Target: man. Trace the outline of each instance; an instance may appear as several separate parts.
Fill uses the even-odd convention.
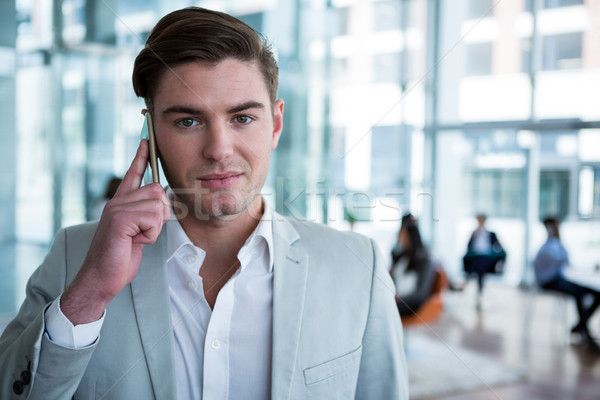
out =
[[[534,270],[537,283],[544,289],[565,293],[575,298],[579,317],[579,321],[570,331],[577,334],[585,341],[588,341],[597,350],[596,344],[590,336],[588,326],[588,320],[600,304],[600,293],[590,288],[577,284],[566,279],[563,273],[564,269],[569,266],[569,259],[567,251],[560,240],[559,225],[559,219],[548,216],[543,222],[548,234],[548,239],[541,247],[534,261]],[[593,300],[590,305],[586,305],[585,297],[589,295]]]
[[[489,231],[485,226],[487,215],[480,213],[476,215],[478,227],[473,231],[467,246],[467,252],[463,258],[463,263],[464,269],[467,274],[474,274],[477,276],[478,286],[476,308],[480,311],[482,307],[482,298],[484,285],[485,275],[489,273],[501,273],[503,270],[503,266],[506,254],[499,241],[495,232]]]
[[[277,399],[334,398],[402,399],[408,398],[406,364],[403,352],[402,332],[394,301],[394,289],[381,257],[370,240],[354,234],[337,232],[320,225],[286,219],[268,208],[260,194],[268,172],[271,151],[275,148],[283,128],[283,101],[277,98],[277,67],[270,49],[250,27],[228,15],[195,7],[173,12],[159,21],[135,62],[133,78],[135,92],[144,99],[154,121],[158,151],[170,189],[167,195],[159,183],[139,187],[148,158],[148,143],[143,141],[114,198],[108,202],[99,222],[60,230],[44,262],[29,280],[25,302],[0,339],[1,398],[208,399]]]

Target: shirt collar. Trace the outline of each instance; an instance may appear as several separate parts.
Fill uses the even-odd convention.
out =
[[[248,238],[242,247],[241,253],[246,247],[256,245],[255,240],[264,239],[267,246],[269,255],[268,268],[270,273],[273,269],[274,262],[273,241],[272,212],[270,208],[263,199],[263,215],[256,228]],[[166,223],[167,243],[167,262],[174,256],[181,247],[188,245],[195,247],[184,231],[176,217],[172,214],[171,219]]]
[[[167,261],[169,261],[175,256],[179,249],[187,245],[193,246],[193,244],[190,240],[185,233],[178,220],[174,216],[166,223],[167,243]]]
[[[256,238],[263,238],[266,242],[269,255],[268,266],[270,272],[272,272],[274,263],[273,240],[272,213],[270,208],[263,199],[263,215],[256,228],[254,232],[250,236],[246,242],[246,244],[250,244]]]

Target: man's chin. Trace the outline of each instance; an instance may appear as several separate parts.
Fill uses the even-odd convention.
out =
[[[212,206],[208,207],[201,207],[195,208],[194,212],[194,216],[199,220],[221,220],[228,221],[236,219],[240,216],[245,209],[245,207],[241,207],[236,205],[223,205],[216,207]]]
[[[248,205],[230,204],[225,204],[217,205],[212,204],[208,205],[196,205],[179,207],[173,206],[175,212],[175,216],[179,219],[184,219],[190,217],[200,221],[218,220],[229,221],[237,219],[248,209]]]
[[[263,208],[259,206],[253,207],[257,198],[256,196],[236,196],[231,193],[222,193],[201,197],[194,193],[184,193],[180,192],[172,201],[172,204],[175,216],[179,219],[184,219],[193,216],[196,220],[204,221],[216,219],[223,220],[233,220],[240,217],[246,211],[252,211],[257,208],[259,213]]]
[[[237,218],[242,214],[246,207],[241,207],[237,205],[206,205],[182,202],[173,202],[173,206],[174,214],[177,219],[184,219],[193,218],[200,221],[205,221],[217,219],[224,220],[232,220]]]

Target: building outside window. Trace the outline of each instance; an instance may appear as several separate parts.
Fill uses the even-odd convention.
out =
[[[570,179],[570,175],[569,171],[559,171],[561,170],[550,171],[542,170],[540,173],[539,197],[540,199],[539,212],[540,221],[549,216],[559,217],[561,220],[568,216],[569,212],[569,201]]]
[[[489,75],[492,71],[492,59],[493,43],[473,43],[468,45],[467,49],[466,66],[466,75]]]
[[[543,70],[553,70],[574,69],[582,67],[582,32],[546,36],[543,40]]]

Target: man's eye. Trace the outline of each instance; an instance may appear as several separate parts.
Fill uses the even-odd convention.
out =
[[[197,121],[194,121],[196,120],[189,118],[185,118],[187,119],[183,119],[179,120],[177,124],[182,127],[187,128],[197,125]]]
[[[236,123],[243,124],[247,124],[251,122],[252,121],[251,117],[243,115],[239,115],[241,116],[236,116],[234,119]]]

